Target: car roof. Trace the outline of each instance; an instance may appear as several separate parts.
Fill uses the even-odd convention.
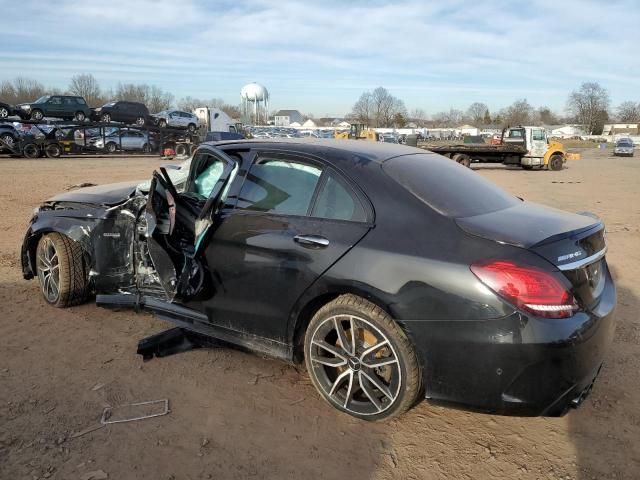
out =
[[[316,153],[324,148],[335,150],[348,154],[366,157],[370,160],[380,162],[398,156],[414,154],[431,154],[431,152],[417,148],[394,143],[377,142],[362,140],[312,138],[288,138],[231,140],[212,142],[206,142],[202,144],[217,147],[235,146],[239,148],[251,148],[256,146],[267,147],[278,147],[303,152]]]

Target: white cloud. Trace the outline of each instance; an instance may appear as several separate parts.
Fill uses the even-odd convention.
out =
[[[4,36],[12,35],[15,47],[0,54],[0,80],[26,72],[48,84],[49,78],[62,79],[79,72],[92,72],[104,82],[125,81],[155,83],[180,95],[230,95],[231,102],[244,81],[262,81],[271,89],[275,106],[286,105],[287,97],[305,100],[306,104],[293,106],[305,110],[329,108],[338,112],[348,109],[361,90],[380,85],[394,88],[409,106],[425,107],[431,110],[451,105],[461,106],[474,100],[491,101],[500,106],[524,96],[532,102],[561,108],[568,92],[585,80],[596,80],[611,90],[613,100],[635,99],[635,85],[640,69],[631,56],[639,42],[640,7],[634,1],[600,2],[585,0],[510,2],[473,1],[427,2],[408,0],[397,2],[314,2],[250,0],[246,2],[167,1],[163,0],[123,1],[61,0],[45,3],[30,1],[9,4],[3,13]],[[27,17],[30,30],[23,28]]]

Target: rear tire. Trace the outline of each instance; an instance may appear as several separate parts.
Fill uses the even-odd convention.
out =
[[[60,145],[55,143],[51,144],[50,144],[45,147],[45,153],[48,158],[59,158],[62,154],[62,149]]]
[[[142,152],[145,153],[149,153],[150,151],[150,149],[149,144],[145,143],[142,148]]]
[[[146,121],[144,117],[137,117],[135,123],[137,126],[141,127],[145,125]]]
[[[0,107],[0,119],[4,119],[8,117],[9,115],[9,110],[5,107]]]
[[[32,143],[25,145],[23,149],[23,156],[27,158],[34,159],[39,158],[41,153],[39,147],[35,144]]]
[[[179,156],[183,156],[187,155],[188,151],[188,149],[186,145],[182,144],[178,144],[175,148],[176,155]]]
[[[165,119],[161,119],[158,124],[159,127],[162,128],[166,128],[167,126],[167,121]]]
[[[77,305],[85,301],[88,296],[88,278],[84,253],[80,244],[59,233],[50,233],[43,236],[38,243],[36,254],[36,271],[44,299],[51,305],[61,308]]]
[[[386,420],[404,413],[417,403],[422,393],[422,373],[415,350],[406,335],[396,322],[382,309],[361,297],[349,294],[340,296],[318,310],[307,327],[304,344],[306,366],[313,384],[324,399],[334,407],[357,418],[370,421]]]
[[[468,168],[470,168],[471,162],[471,160],[469,156],[465,154],[459,153],[454,155],[452,159],[456,162]]]
[[[15,146],[16,139],[10,134],[6,133],[2,135],[1,134],[0,138],[2,141],[2,143],[0,143],[0,149],[4,148],[12,150]]]
[[[549,160],[549,168],[554,171],[557,171],[562,170],[563,166],[564,160],[562,156],[558,154],[556,154],[551,156]]]
[[[80,111],[77,111],[74,116],[74,120],[81,122],[82,122],[85,120],[86,116],[84,112]]]
[[[188,130],[190,133],[194,133],[196,130],[196,125],[192,123],[188,125]]]
[[[101,121],[104,123],[110,123],[111,121],[111,119],[110,114],[106,113],[101,116]]]
[[[106,152],[111,154],[116,152],[117,148],[117,147],[116,143],[112,142],[108,142],[105,148]]]

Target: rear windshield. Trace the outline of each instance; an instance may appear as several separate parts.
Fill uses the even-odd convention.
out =
[[[391,177],[419,199],[440,213],[449,217],[458,218],[479,215],[508,208],[519,203],[517,198],[507,193],[477,173],[450,160],[433,154],[424,153],[400,156],[386,160],[383,164],[383,170]]]

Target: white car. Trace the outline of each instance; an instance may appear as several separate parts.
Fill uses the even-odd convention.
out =
[[[186,128],[191,132],[195,132],[199,125],[199,119],[195,114],[178,110],[164,110],[166,111],[159,112],[153,115],[157,122],[157,125],[161,128],[171,127]]]

